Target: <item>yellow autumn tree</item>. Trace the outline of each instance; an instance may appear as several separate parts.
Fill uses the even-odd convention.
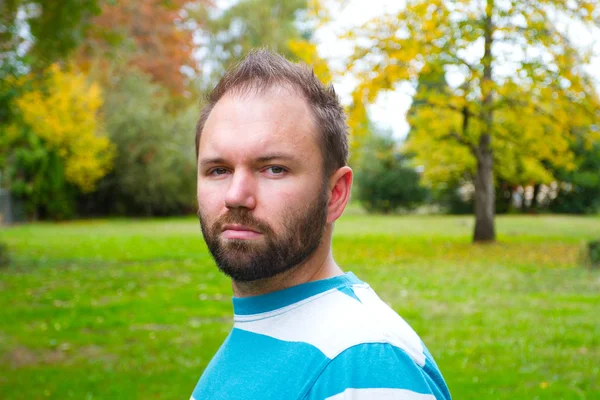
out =
[[[63,71],[55,64],[44,74],[45,78],[40,81],[35,81],[33,89],[26,92],[15,101],[15,105],[23,121],[36,136],[40,138],[48,149],[56,153],[62,161],[65,179],[84,193],[93,190],[98,180],[110,171],[114,154],[114,148],[103,132],[98,113],[103,101],[98,84],[88,83],[85,75],[70,71]]]
[[[577,1],[541,0],[535,2],[484,0],[407,0],[405,5],[397,14],[378,17],[344,36],[355,43],[355,50],[347,70],[360,80],[354,92],[349,121],[356,134],[361,135],[360,125],[365,119],[365,105],[375,101],[380,92],[395,89],[400,82],[419,86],[409,121],[411,128],[407,146],[425,168],[424,173],[429,181],[435,183],[466,171],[472,172],[475,189],[475,241],[493,241],[495,237],[494,217],[495,207],[494,179],[499,176],[513,180],[527,180],[539,183],[554,179],[549,166],[567,168],[574,166],[570,144],[576,132],[589,129],[588,141],[593,141],[591,126],[598,123],[600,104],[594,81],[585,68],[590,61],[591,50],[576,46],[567,32],[573,25],[585,33],[600,29],[600,3],[590,0]],[[427,75],[436,70],[442,72],[442,78],[432,79]],[[443,76],[452,76],[454,82],[447,83]]]
[[[302,39],[303,40],[290,40],[288,43],[288,47],[290,51],[294,56],[294,57],[312,67],[315,74],[323,84],[330,84],[332,79],[332,74],[326,61],[319,56],[316,45],[310,41]]]

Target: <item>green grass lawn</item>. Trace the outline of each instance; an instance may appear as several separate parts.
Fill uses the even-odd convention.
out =
[[[99,220],[57,224],[35,224],[1,229],[0,240],[8,243],[14,263],[0,270],[0,399],[72,398],[77,399],[188,399],[202,371],[230,329],[232,322],[230,281],[217,271],[201,238],[198,222],[193,218],[154,220]],[[582,241],[600,237],[600,217],[501,217],[497,219],[499,241],[496,245],[470,245],[472,217],[434,216],[368,216],[350,212],[337,223],[333,250],[339,264],[366,281],[415,328],[436,358],[455,399],[600,399],[600,271],[590,271],[576,265]]]

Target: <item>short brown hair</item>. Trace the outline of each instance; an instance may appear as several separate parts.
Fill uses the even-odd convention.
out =
[[[259,49],[249,53],[246,58],[232,69],[228,70],[207,98],[207,104],[203,109],[197,124],[195,141],[197,158],[199,150],[200,137],[206,121],[216,103],[225,95],[232,92],[239,94],[252,92],[261,93],[277,85],[290,86],[305,98],[313,114],[316,127],[320,136],[325,172],[327,177],[340,167],[347,165],[348,153],[348,130],[344,112],[332,85],[324,86],[307,65],[292,63],[280,55],[264,49]]]

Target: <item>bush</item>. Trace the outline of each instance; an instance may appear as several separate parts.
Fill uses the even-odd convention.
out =
[[[0,122],[0,169],[4,175],[6,186],[10,189],[12,196],[23,202],[29,219],[65,219],[74,216],[76,193],[93,191],[97,181],[107,173],[111,166],[113,151],[112,145],[104,135],[98,114],[102,99],[98,85],[88,83],[87,75],[71,72],[54,66],[45,71],[39,71],[13,80],[9,103],[6,99],[6,87],[0,87],[0,102],[10,110],[4,111],[5,120]]]
[[[90,196],[82,197],[80,210],[86,214],[139,215],[145,216],[183,214],[195,211],[195,165],[194,132],[198,111],[197,107],[191,107],[175,112],[170,110],[170,97],[165,89],[149,80],[143,73],[131,73],[115,79],[114,85],[106,90],[106,99],[103,109],[106,131],[117,149],[113,171],[99,182],[98,190]]]
[[[574,150],[578,159],[576,168],[570,171],[560,170],[556,171],[556,177],[560,183],[559,187],[559,191],[555,199],[553,199],[549,205],[550,211],[559,213],[582,214],[594,214],[600,211],[600,143],[596,143],[588,149],[583,143],[577,143]]]
[[[427,192],[419,183],[420,178],[416,170],[409,165],[407,158],[395,151],[395,143],[392,138],[375,134],[364,147],[357,169],[356,178],[358,199],[364,208],[369,212],[376,212],[389,213],[401,208],[408,210],[412,209],[425,201]]]
[[[472,193],[471,193],[463,188],[472,188],[472,184],[468,182],[447,182],[442,186],[438,187],[432,191],[432,202],[440,206],[444,213],[455,215],[463,215],[472,214],[474,210],[474,199]]]
[[[8,246],[5,244],[0,242],[0,267],[6,266],[10,263],[10,259],[8,250]]]
[[[587,256],[589,263],[589,265],[593,268],[600,268],[600,240],[595,240],[597,241],[592,241],[588,242],[587,247]]]

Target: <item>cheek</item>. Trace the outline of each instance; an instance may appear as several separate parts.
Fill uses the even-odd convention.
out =
[[[317,192],[314,185],[280,185],[277,187],[270,187],[265,189],[262,193],[260,204],[262,205],[260,213],[263,218],[276,223],[281,226],[284,219],[292,217],[304,213],[317,198]]]
[[[278,211],[295,208],[297,203],[302,201],[302,200],[305,195],[304,191],[297,185],[295,185],[291,182],[267,182],[260,190],[259,200],[267,210]]]
[[[198,187],[197,192],[197,196],[198,206],[202,213],[208,217],[214,215],[219,212],[222,207],[224,203],[224,200],[220,193],[216,188],[202,187]]]

